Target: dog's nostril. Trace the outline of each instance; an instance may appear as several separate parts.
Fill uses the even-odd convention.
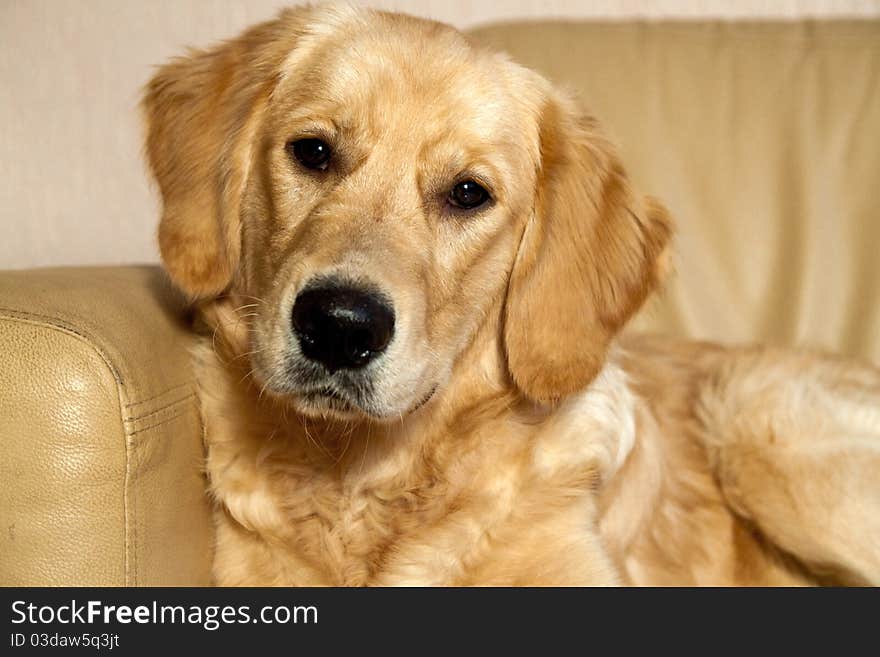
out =
[[[293,328],[298,338],[302,352],[307,358],[322,363],[331,372],[346,368],[353,369],[362,367],[384,351],[394,334],[394,315],[390,305],[381,296],[365,290],[330,284],[305,289],[297,296],[292,312]]]

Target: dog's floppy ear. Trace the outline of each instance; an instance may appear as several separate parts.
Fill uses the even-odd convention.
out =
[[[147,85],[142,104],[147,124],[146,154],[151,170],[158,183],[163,205],[159,233],[159,245],[165,266],[174,282],[193,299],[211,297],[224,291],[229,285],[237,268],[240,248],[239,225],[240,202],[247,180],[260,115],[276,82],[278,72],[286,54],[292,49],[299,20],[294,11],[285,11],[276,20],[258,25],[233,40],[207,51],[195,51],[162,67]]]
[[[539,130],[541,158],[534,215],[526,227],[508,290],[505,321],[505,342],[509,369],[516,385],[527,397],[540,402],[553,401],[586,387],[601,369],[610,341],[658,284],[667,266],[667,248],[673,225],[665,209],[655,200],[638,201],[630,189],[625,171],[608,142],[598,133],[596,123],[567,98],[557,97],[545,101]]]

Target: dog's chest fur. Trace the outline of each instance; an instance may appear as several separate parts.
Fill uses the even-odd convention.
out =
[[[349,482],[336,470],[321,474],[291,472],[276,460],[265,469],[259,468],[252,473],[258,478],[275,470],[265,482],[253,481],[249,490],[238,495],[223,494],[223,509],[219,512],[221,524],[228,523],[252,528],[250,539],[258,550],[265,558],[253,560],[249,577],[267,577],[273,583],[335,585],[365,585],[374,579],[388,560],[395,544],[421,527],[434,525],[449,512],[454,495],[448,482],[432,481],[428,474],[423,480],[375,482],[372,486]]]
[[[477,583],[525,583],[512,573],[489,573],[486,566],[509,541],[505,535],[528,536],[530,527],[546,526],[541,540],[554,549],[546,534],[571,535],[570,524],[587,523],[595,486],[622,463],[633,441],[633,402],[620,370],[610,365],[587,392],[567,401],[551,414],[540,417],[503,413],[494,418],[490,410],[479,417],[439,425],[429,422],[367,432],[340,425],[321,435],[307,423],[257,399],[214,362],[212,355],[203,354],[201,375],[207,432],[209,478],[217,504],[217,541],[214,572],[218,584],[333,585],[404,584],[439,585]]]

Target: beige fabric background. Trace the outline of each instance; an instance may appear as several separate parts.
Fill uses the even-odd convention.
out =
[[[270,17],[280,7],[290,3],[277,0],[0,0],[0,269],[48,265],[148,262],[157,261],[154,236],[157,207],[140,159],[141,138],[137,105],[138,93],[154,66],[190,45],[204,45],[232,35],[248,24]],[[880,0],[728,0],[620,0],[510,0],[506,1],[426,0],[378,0],[370,4],[438,18],[465,27],[497,20],[545,17],[658,18],[853,16],[880,16]]]

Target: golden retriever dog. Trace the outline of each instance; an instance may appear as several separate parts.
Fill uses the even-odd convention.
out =
[[[146,88],[147,155],[164,203],[158,239],[169,276],[191,298],[205,331],[196,364],[205,423],[206,465],[216,516],[215,578],[218,585],[714,585],[880,584],[880,371],[822,355],[757,348],[732,348],[621,335],[622,327],[662,281],[668,266],[672,222],[660,202],[634,194],[621,164],[593,118],[541,76],[477,46],[449,26],[411,17],[343,6],[293,8],[212,50],[196,51],[161,68]]]

